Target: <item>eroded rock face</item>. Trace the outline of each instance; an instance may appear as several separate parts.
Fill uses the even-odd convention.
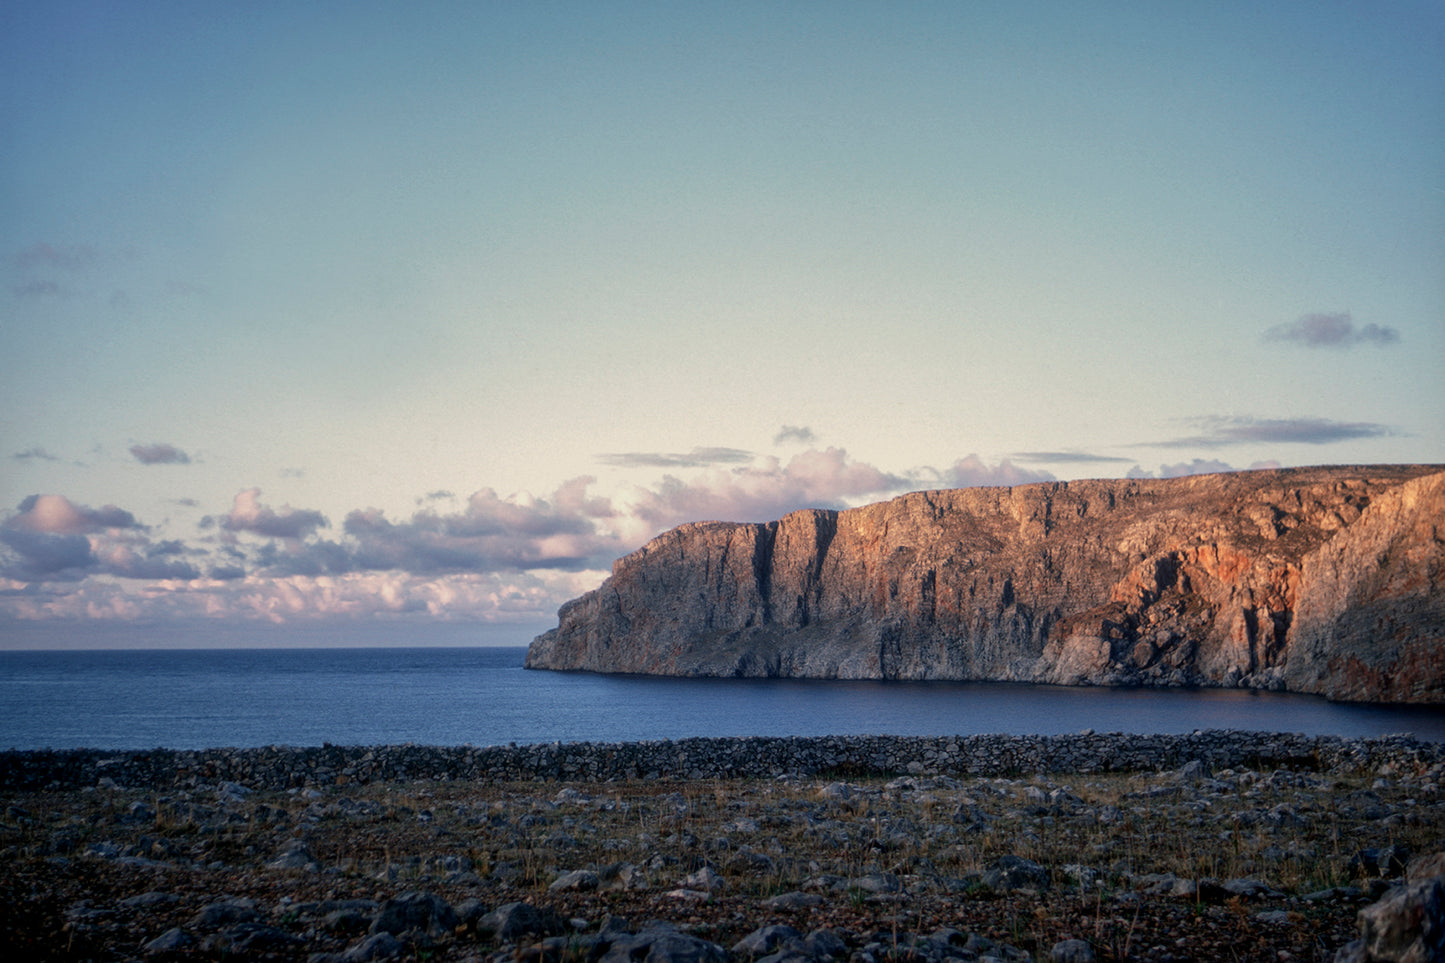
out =
[[[1024,681],[1064,684],[1178,684],[1282,688],[1353,700],[1442,702],[1445,694],[1445,466],[1387,466],[1245,472],[1162,480],[1087,481],[916,493],[845,511],[806,510],[766,524],[698,523],[680,526],[616,562],[605,584],[560,609],[559,626],[534,640],[525,661],[529,668],[683,675]]]

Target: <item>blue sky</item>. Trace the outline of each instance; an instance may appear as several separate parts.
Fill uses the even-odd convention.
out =
[[[16,0],[0,15],[0,563],[0,646],[31,644],[48,625],[71,644],[136,624],[185,640],[201,625],[474,626],[525,636],[652,534],[685,520],[773,518],[796,507],[858,504],[921,488],[1330,463],[1445,462],[1445,12],[1440,3],[955,3],[851,4],[75,3]]]

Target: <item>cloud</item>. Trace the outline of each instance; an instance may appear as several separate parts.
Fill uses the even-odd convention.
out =
[[[774,437],[773,444],[778,445],[786,443],[793,443],[806,445],[811,444],[815,441],[815,434],[810,428],[801,426],[784,425]]]
[[[1267,330],[1264,337],[1267,341],[1292,343],[1312,347],[1347,348],[1363,344],[1385,345],[1399,342],[1400,336],[1396,329],[1371,323],[1357,329],[1350,313],[1315,313],[1302,316],[1293,323],[1275,326]]]
[[[594,587],[601,573],[454,574],[418,577],[404,572],[367,572],[336,576],[238,577],[233,573],[189,580],[165,579],[140,587],[130,583],[92,579],[78,585],[53,583],[0,594],[0,614],[22,620],[230,620],[280,623],[390,621],[420,617],[430,621],[502,624],[540,624],[552,620],[560,603]]]
[[[16,514],[4,521],[4,527],[36,533],[68,535],[92,533],[107,529],[145,529],[131,513],[112,505],[106,505],[97,510],[75,504],[63,496],[51,494],[30,495],[19,504]]]
[[[1159,478],[1169,478],[1212,473],[1231,472],[1235,470],[1232,466],[1221,461],[1195,458],[1191,462],[1168,465],[1161,465],[1159,471]]]
[[[32,495],[0,523],[0,574],[15,590],[0,592],[0,618],[152,619],[189,618],[283,621],[417,617],[498,622],[548,620],[560,605],[599,584],[615,559],[676,524],[698,520],[771,521],[799,508],[841,508],[922,487],[1021,483],[1050,477],[1003,462],[989,466],[974,454],[941,471],[929,467],[896,474],[853,459],[843,449],[805,450],[788,459],[761,456],[741,465],[708,460],[719,450],[695,449],[703,466],[600,497],[591,476],[572,478],[544,497],[506,495],[485,487],[460,500],[440,490],[421,497],[410,516],[394,518],[377,509],[352,509],[334,537],[320,511],[266,505],[258,487],[239,491],[228,514],[203,518],[191,538],[157,538],[129,512],[112,505],[94,510],[57,495]]]
[[[156,443],[147,445],[134,445],[129,448],[129,452],[141,463],[146,465],[167,464],[189,464],[191,460],[187,453],[169,444],[163,443]]]
[[[12,293],[17,297],[49,297],[58,296],[63,293],[61,286],[56,282],[49,280],[33,279],[10,286]]]
[[[163,550],[159,552],[153,551],[154,546],[134,546],[122,543],[112,542],[94,551],[95,560],[107,574],[133,579],[148,580],[176,579],[189,580],[198,578],[201,574],[196,567],[187,561],[172,557],[173,553]]]
[[[1014,452],[1011,457],[1025,462],[1059,464],[1122,463],[1128,463],[1132,459],[1073,451],[1034,451],[1032,452]]]
[[[23,269],[41,268],[71,270],[78,270],[88,267],[98,259],[98,252],[94,247],[87,245],[56,245],[40,242],[15,253],[12,260],[15,265]]]
[[[343,528],[356,545],[350,555],[357,570],[397,569],[416,573],[471,571],[513,571],[547,569],[578,570],[603,567],[629,548],[610,525],[614,512],[611,500],[589,496],[588,487],[596,480],[585,475],[562,484],[547,500],[521,496],[502,498],[493,489],[482,489],[472,494],[461,512],[440,513],[430,510],[417,511],[409,520],[393,522],[377,509],[355,510],[347,515]]]
[[[330,523],[319,511],[294,509],[287,505],[278,510],[260,504],[260,488],[250,488],[240,492],[235,496],[232,509],[221,522],[221,528],[233,532],[247,532],[272,538],[301,539]]]
[[[1282,468],[1281,463],[1276,460],[1261,460],[1250,464],[1247,469],[1240,469],[1219,460],[1197,458],[1188,463],[1165,464],[1160,466],[1157,472],[1151,472],[1136,464],[1126,473],[1126,478],[1171,478],[1202,474],[1230,472],[1245,470],[1268,470]]]
[[[942,480],[951,488],[994,486],[1010,486],[1055,480],[1050,473],[1016,467],[1006,458],[995,466],[989,466],[975,453],[957,461],[941,474]]]
[[[1389,437],[1394,433],[1391,427],[1371,422],[1343,422],[1320,418],[1264,419],[1241,417],[1210,416],[1191,420],[1202,429],[1200,434],[1154,443],[1153,446],[1177,448],[1188,447],[1216,447],[1244,443],[1282,443],[1318,445],[1372,438]]]
[[[44,494],[27,497],[14,513],[0,522],[0,542],[9,550],[0,554],[0,570],[5,576],[27,581],[80,579],[93,573],[132,579],[160,579],[193,578],[199,574],[195,566],[179,556],[192,553],[178,540],[151,542],[148,527],[139,523],[131,513],[110,504],[96,510],[76,504],[63,496]]]
[[[684,522],[701,520],[768,521],[802,508],[843,508],[853,499],[865,496],[881,496],[910,487],[913,478],[887,473],[867,464],[853,461],[842,448],[801,452],[785,463],[774,457],[760,459],[747,466],[729,470],[715,470],[687,480],[669,474],[651,487],[634,491],[629,510],[634,517],[656,532]]]
[[[58,457],[51,454],[44,449],[39,447],[33,447],[24,451],[13,453],[11,459],[24,461],[29,460],[60,461]]]
[[[0,528],[0,542],[10,549],[9,557],[0,556],[0,571],[8,577],[28,581],[46,579],[81,578],[86,570],[93,568],[99,563],[92,550],[91,541],[85,535],[41,532],[7,525]]]
[[[597,456],[602,463],[619,467],[684,468],[707,467],[711,465],[745,463],[753,460],[753,453],[739,449],[723,447],[696,447],[686,454],[675,453],[637,452],[604,454]]]

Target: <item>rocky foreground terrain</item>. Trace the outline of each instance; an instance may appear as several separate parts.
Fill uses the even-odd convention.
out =
[[[1289,764],[1221,765],[1196,758],[1164,771],[971,775],[916,761],[904,775],[848,771],[737,778],[463,780],[447,778],[372,780],[330,769],[283,789],[254,767],[249,784],[206,777],[205,767],[179,775],[124,766],[79,788],[52,777],[62,757],[7,753],[0,828],[0,939],[6,960],[476,960],[551,963],[717,963],[765,959],[773,963],[987,960],[1430,960],[1445,953],[1445,752],[1397,738],[1332,753],[1328,769],[1297,755]]]
[[[1281,689],[1355,701],[1445,703],[1445,466],[1364,466],[1253,471],[1162,480],[1117,479],[912,493],[878,504],[841,511],[803,510],[766,524],[707,522],[680,526],[616,562],[606,583],[560,609],[558,627],[535,639],[526,658],[530,668],[675,675],[1016,681],[1067,684],[1224,686]]]

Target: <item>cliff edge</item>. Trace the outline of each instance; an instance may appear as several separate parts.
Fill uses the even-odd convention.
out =
[[[559,626],[533,640],[526,657],[527,668],[695,676],[1017,681],[1064,684],[1247,686],[1321,694],[1337,700],[1445,703],[1445,466],[1374,466],[1268,470],[1165,479],[1098,480],[912,493],[881,503],[841,511],[803,510],[766,524],[707,522],[681,525],[614,563],[610,579],[559,610]]]

